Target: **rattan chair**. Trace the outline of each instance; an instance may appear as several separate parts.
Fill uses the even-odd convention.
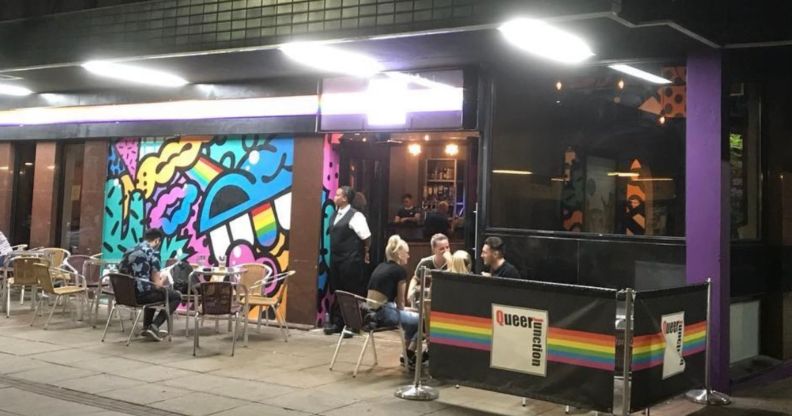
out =
[[[36,250],[44,255],[49,261],[52,267],[59,267],[63,265],[67,258],[71,256],[71,253],[67,250],[61,248],[53,247],[49,247],[45,248],[41,248]]]
[[[6,317],[10,318],[11,290],[14,286],[20,288],[22,298],[24,295],[24,290],[27,286],[31,288],[31,296],[34,300],[31,303],[31,308],[35,308],[35,303],[36,289],[38,285],[38,281],[34,269],[32,265],[42,263],[43,259],[33,256],[23,256],[21,255],[10,259],[10,263],[13,270],[13,276],[6,277],[3,287],[3,296],[6,312]]]
[[[117,273],[110,273],[109,277],[114,296],[110,305],[110,309],[101,341],[104,342],[110,322],[114,313],[118,315],[120,320],[120,313],[119,309],[125,308],[136,312],[135,317],[126,342],[127,347],[130,344],[131,340],[144,309],[152,308],[157,309],[164,309],[168,317],[167,321],[168,325],[168,341],[172,340],[171,336],[173,325],[171,316],[169,312],[169,300],[166,294],[163,301],[142,304],[137,302],[136,289],[137,284],[140,283],[152,289],[164,290],[155,286],[149,281],[137,279],[128,275]]]
[[[271,276],[271,269],[267,266],[255,263],[240,265],[245,270],[240,276],[240,284],[244,285],[248,291],[247,303],[245,303],[245,316],[248,317],[251,310],[257,308],[259,309],[257,316],[257,329],[260,333],[262,315],[265,315],[268,325],[269,317],[269,312],[272,311],[274,317],[284,337],[284,341],[288,342],[289,330],[288,324],[285,318],[285,310],[281,310],[287,295],[288,285],[288,277],[294,274],[294,271],[290,271]],[[278,285],[278,289],[273,296],[264,296],[265,286],[274,285]],[[247,345],[248,337],[247,331],[245,331],[245,345]]]
[[[30,325],[34,325],[45,299],[52,297],[54,298],[47,320],[44,325],[43,329],[48,329],[48,325],[59,302],[64,301],[64,310],[69,303],[69,298],[79,298],[81,305],[79,312],[80,319],[88,302],[87,296],[88,292],[84,278],[79,274],[65,269],[52,267],[42,263],[36,263],[32,265],[33,272],[38,282],[41,293],[36,304],[33,318]],[[65,284],[59,287],[54,287],[53,281],[57,280]]]
[[[199,306],[195,308],[194,321],[195,319],[193,356],[196,356],[199,345],[200,332],[199,325],[207,317],[220,320],[224,317],[230,322],[234,321],[232,337],[232,345],[231,356],[234,356],[239,323],[243,309],[242,305],[247,299],[248,295],[247,288],[243,285],[230,282],[203,282],[192,288],[193,293],[196,297],[200,294],[201,301]]]
[[[402,332],[400,326],[386,327],[379,327],[365,322],[363,313],[369,309],[368,305],[381,303],[374,300],[363,297],[344,291],[336,291],[335,296],[345,325],[339,337],[329,368],[332,371],[344,339],[345,332],[360,332],[366,334],[359,356],[353,371],[353,377],[356,377],[364,355],[370,340],[374,358],[373,368],[378,364],[378,359],[376,350],[374,334],[380,332],[398,330],[405,359],[407,346]]]

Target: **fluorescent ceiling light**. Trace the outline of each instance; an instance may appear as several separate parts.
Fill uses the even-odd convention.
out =
[[[539,20],[527,18],[517,18],[502,24],[499,28],[500,32],[505,36],[506,40],[522,50],[553,60],[565,63],[578,63],[594,55],[587,43],[577,36]]]
[[[384,67],[379,62],[372,58],[364,55],[340,49],[315,42],[296,42],[282,45],[279,49],[290,58],[304,65],[324,71],[332,72],[361,77],[370,77],[378,73],[383,71]]]
[[[42,107],[0,111],[0,125],[38,125],[68,123],[148,121],[157,120],[182,120],[244,118],[283,116],[316,115],[318,108],[318,98],[314,95],[304,96],[275,97],[240,99],[212,100],[195,100],[137,104],[65,107]]]
[[[448,89],[406,89],[401,99],[406,105],[404,109],[408,112],[429,112],[462,111],[464,96],[462,88],[452,88]],[[360,93],[345,93],[323,94],[321,98],[321,114],[326,115],[348,115],[367,114],[371,111],[370,104],[375,99],[386,101],[391,98],[384,96],[372,96],[368,91]]]
[[[428,88],[452,89],[456,88],[450,85],[430,80],[421,76],[417,75],[400,72],[388,72],[384,74],[390,78],[402,80],[405,82],[410,83]]]
[[[668,84],[672,83],[671,81],[642,70],[636,68],[628,65],[622,64],[614,64],[609,66],[610,68],[623,73],[657,84]]]
[[[82,67],[92,73],[102,76],[129,82],[150,85],[165,87],[179,87],[188,84],[187,80],[173,74],[132,65],[122,64],[105,61],[90,61],[82,64]]]
[[[639,176],[640,175],[639,173],[631,172],[609,172],[607,175],[611,177],[624,177],[635,178]]]
[[[497,174],[521,175],[531,175],[534,173],[530,171],[520,170],[493,170],[492,173]]]
[[[407,120],[407,108],[408,102],[406,98],[407,88],[406,83],[398,79],[384,78],[382,79],[373,79],[369,80],[367,92],[368,103],[366,112],[368,124],[374,126],[401,126],[405,124]]]
[[[24,96],[29,95],[34,92],[29,89],[24,87],[5,84],[0,84],[0,94],[4,95],[19,96]]]

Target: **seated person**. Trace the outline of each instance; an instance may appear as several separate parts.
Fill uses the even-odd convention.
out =
[[[505,245],[502,239],[498,237],[488,237],[484,242],[482,249],[481,255],[485,268],[483,275],[488,276],[521,279],[519,272],[513,265],[506,261],[504,257],[505,253]]]
[[[453,273],[467,274],[471,273],[471,267],[472,263],[470,255],[467,251],[461,250],[457,250],[452,256],[450,252],[445,253],[446,260],[446,264],[450,265],[447,270]]]
[[[403,330],[408,347],[407,354],[408,365],[414,366],[416,359],[415,354],[419,317],[417,312],[405,309],[404,302],[407,283],[407,273],[403,266],[407,264],[409,257],[409,245],[397,235],[389,237],[385,252],[387,261],[378,265],[371,276],[368,288],[369,308],[376,312],[376,322],[379,327],[387,327],[400,325]]]
[[[399,210],[395,218],[394,222],[404,224],[410,223],[417,224],[420,218],[420,214],[414,205],[412,195],[408,193],[402,196],[402,206]]]
[[[142,304],[164,301],[166,295],[169,299],[170,315],[175,312],[181,301],[181,294],[170,287],[166,287],[167,279],[160,274],[161,262],[158,250],[164,236],[163,232],[158,229],[149,229],[144,234],[144,240],[125,252],[119,265],[119,271],[124,274],[130,275],[140,280],[151,282],[154,286],[138,282],[136,290],[137,301]],[[154,317],[155,309],[146,308],[144,314],[143,335],[159,342],[168,332],[159,327],[166,322],[168,316],[163,309]]]
[[[428,213],[424,222],[424,236],[427,237],[439,234],[449,235],[450,228],[449,221],[450,221],[449,214],[449,206],[447,202],[441,201],[437,206],[436,211]]]
[[[408,295],[407,300],[409,305],[415,305],[419,295],[420,285],[419,271],[421,267],[425,267],[429,270],[446,270],[448,263],[444,256],[449,250],[449,241],[447,236],[443,234],[436,234],[431,237],[430,243],[433,255],[424,258],[418,263],[413,276],[409,284]],[[426,280],[427,289],[431,287],[431,275],[427,275]]]

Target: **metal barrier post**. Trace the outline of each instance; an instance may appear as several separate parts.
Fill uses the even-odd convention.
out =
[[[705,388],[692,390],[687,393],[686,397],[690,400],[696,403],[714,406],[731,405],[731,398],[726,394],[716,391],[711,388],[710,373],[710,354],[711,340],[710,336],[711,330],[711,302],[712,288],[711,279],[707,278],[707,330],[705,336],[706,349],[705,358]]]
[[[633,305],[635,294],[635,290],[628,288],[624,290],[625,296],[625,309],[624,332],[623,361],[623,387],[622,410],[622,416],[630,416],[631,398],[631,370],[632,348],[633,326]]]
[[[419,271],[421,284],[421,289],[419,295],[418,322],[418,327],[416,347],[416,365],[413,384],[401,387],[395,393],[396,397],[409,400],[424,401],[436,400],[439,396],[438,392],[433,388],[429,386],[424,386],[421,379],[423,362],[422,357],[423,330],[424,322],[424,296],[426,285],[426,280],[427,268],[422,266]],[[407,357],[405,357],[405,363],[407,363]]]

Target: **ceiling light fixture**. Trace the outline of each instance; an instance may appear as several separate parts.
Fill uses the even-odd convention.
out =
[[[580,37],[539,20],[527,18],[517,18],[504,23],[499,27],[499,31],[505,36],[506,40],[522,50],[559,62],[572,64],[581,62],[594,55],[588,45]]]
[[[19,96],[24,96],[29,95],[34,92],[29,89],[24,87],[12,85],[4,84],[0,84],[0,94],[4,95]]]
[[[176,75],[167,72],[140,67],[132,65],[122,64],[105,61],[90,61],[82,64],[83,68],[94,74],[106,77],[134,83],[165,87],[182,87],[190,82]]]
[[[420,154],[422,150],[421,145],[416,143],[408,145],[408,151],[411,155],[416,156]]]
[[[459,152],[459,147],[457,144],[451,143],[452,144],[447,144],[445,147],[445,153],[450,156],[456,156]]]
[[[290,58],[304,65],[324,71],[338,73],[367,78],[375,75],[385,69],[379,62],[372,58],[364,55],[340,49],[318,42],[295,42],[282,45],[278,48]]]
[[[634,172],[610,172],[607,175],[610,177],[635,178],[637,177],[641,174]]]
[[[668,84],[673,83],[669,80],[650,73],[628,65],[624,64],[614,64],[609,66],[610,68],[615,70],[649,82],[656,84]]]
[[[520,170],[507,170],[499,169],[497,170],[493,170],[492,173],[497,174],[521,175],[531,175],[534,173],[530,171]]]

